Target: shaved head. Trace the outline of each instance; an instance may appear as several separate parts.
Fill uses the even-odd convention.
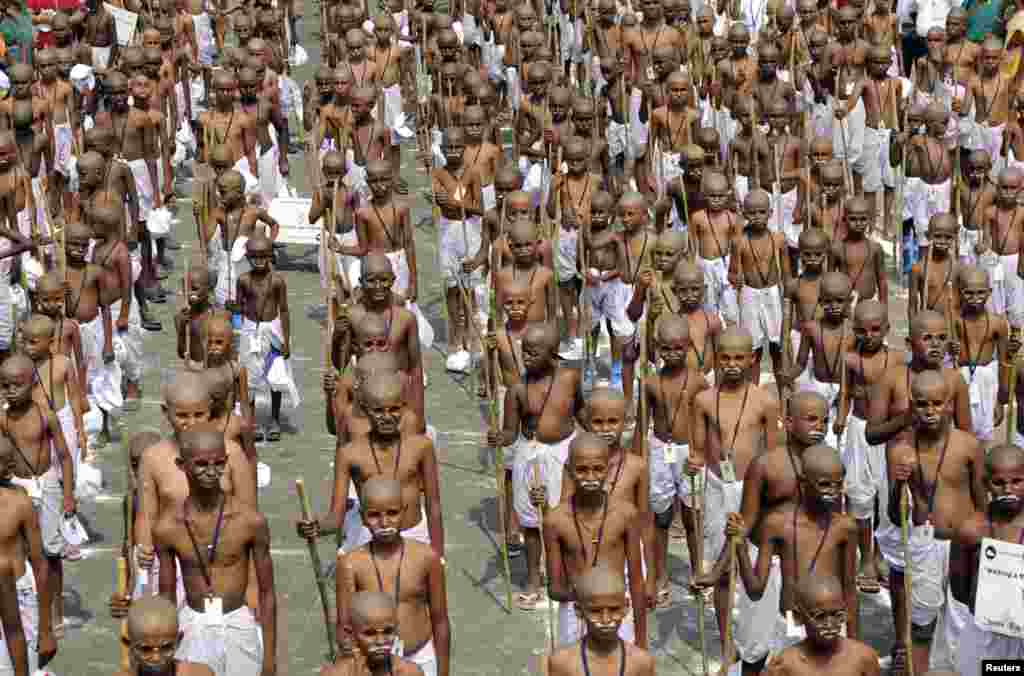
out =
[[[594,596],[615,595],[626,595],[626,586],[624,576],[621,572],[614,571],[603,564],[588,569],[576,579],[576,587],[577,597],[584,601]]]
[[[158,634],[165,633],[176,636],[178,631],[177,607],[162,596],[146,596],[132,601],[127,618],[128,635],[132,642]]]
[[[397,609],[391,595],[381,592],[357,592],[351,596],[350,605],[351,621],[356,628],[362,627],[379,615],[386,614],[397,620]]]
[[[363,483],[361,491],[361,499],[363,504],[368,506],[372,503],[376,503],[395,500],[401,503],[402,495],[402,488],[400,482],[382,475],[377,475],[368,479]]]

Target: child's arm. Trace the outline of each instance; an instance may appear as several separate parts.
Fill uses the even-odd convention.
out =
[[[180,359],[187,359],[186,350],[186,339],[188,319],[185,316],[186,309],[175,315],[175,324],[177,336],[177,352]]]
[[[848,522],[847,537],[842,546],[841,554],[842,560],[842,585],[844,593],[847,616],[847,634],[849,638],[857,639],[859,635],[859,596],[856,582],[858,530],[854,521],[849,515],[844,515],[844,520]]]
[[[65,358],[65,398],[71,406],[78,438],[79,451],[83,455],[87,449],[87,438],[85,432],[83,417],[84,413],[83,401],[85,401],[84,388],[80,386],[76,374],[76,369],[72,368],[70,361]]]
[[[885,255],[880,245],[874,243],[875,253],[874,260],[877,285],[877,296],[880,303],[885,307],[887,312],[889,295],[888,290],[888,278],[885,272]]]
[[[68,514],[76,512],[76,500],[74,496],[75,479],[73,461],[67,447],[60,423],[54,412],[50,410],[47,414],[47,422],[51,438],[56,448],[57,457],[61,464],[63,495],[63,511]]]
[[[162,208],[162,191],[159,182],[159,174],[157,166],[157,159],[160,155],[159,139],[160,131],[159,121],[154,121],[151,116],[146,115],[146,123],[142,131],[142,136],[145,162],[149,179],[153,194],[154,208]]]
[[[74,357],[80,391],[81,399],[80,406],[83,411],[88,411],[89,408],[86,396],[87,384],[87,372],[86,363],[82,351],[81,336],[77,323],[71,320],[67,320],[70,326],[70,341]]]
[[[270,227],[270,237],[271,241],[276,242],[280,229],[280,224],[264,209],[260,209],[257,213],[257,223],[262,223]]]
[[[451,635],[447,604],[446,583],[443,559],[436,556],[431,558],[430,567],[428,573],[428,603],[433,639],[437,655],[438,671],[439,676],[448,676],[450,672]]]
[[[119,333],[128,329],[130,315],[132,286],[131,273],[131,266],[126,247],[122,255],[114,256],[115,264],[118,272],[119,282],[119,286],[121,297],[121,306],[119,316],[116,322],[116,327]],[[121,242],[115,242],[115,247]]]
[[[405,299],[411,303],[415,303],[418,296],[418,270],[414,230],[408,206],[404,206],[399,212],[400,216],[401,230],[409,273],[409,281]],[[488,238],[487,250],[490,251],[490,242]]]

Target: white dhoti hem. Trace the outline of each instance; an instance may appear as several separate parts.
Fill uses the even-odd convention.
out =
[[[147,220],[149,213],[153,208],[156,187],[152,183],[146,159],[142,158],[134,160],[127,161],[127,166],[131,169],[135,182],[139,205],[139,218],[143,223]]]
[[[976,366],[972,371],[971,366],[960,366],[960,372],[964,379],[968,383],[972,425],[975,435],[984,442],[992,440],[995,428],[994,423],[995,407],[997,403],[999,387],[999,360],[993,359],[989,364]]]
[[[684,485],[689,493],[689,477],[680,475],[681,468],[685,465],[689,452],[689,444],[674,444],[668,445],[650,431],[648,435],[649,453],[649,504],[653,514],[660,515],[672,507],[676,496],[682,496]],[[673,463],[667,462],[666,451],[675,455]]]
[[[992,267],[984,266],[989,275],[989,280],[992,287],[992,292],[987,303],[987,309],[996,314],[1005,315],[1012,326],[1017,327],[1024,325],[1024,282],[1017,273],[1019,254],[999,256],[999,263]]]
[[[738,315],[738,306],[735,291],[728,280],[729,256],[713,259],[700,258],[699,261],[704,275],[706,300],[705,304],[708,309],[720,315],[730,322],[735,322]]]
[[[618,337],[625,337],[634,335],[634,324],[627,318],[626,309],[632,296],[632,287],[623,283],[619,277],[608,281],[602,282],[595,286],[585,286],[585,293],[591,305],[591,330],[598,327],[603,320],[611,324],[611,333]]]
[[[436,651],[432,638],[417,651],[411,654],[407,653],[403,655],[404,659],[419,666],[424,676],[437,676],[438,672]]]
[[[912,603],[911,616],[913,624],[924,627],[936,620],[945,600],[945,584],[948,570],[949,542],[924,538],[916,530],[911,536],[910,545],[912,580],[911,599]],[[900,571],[905,570],[904,551],[899,526],[887,523],[876,531],[879,550],[889,565]]]
[[[120,314],[122,301],[118,300],[111,304],[110,309],[114,333],[112,339],[117,360],[127,380],[132,383],[140,383],[143,373],[144,337],[138,303],[132,297],[129,313],[129,324],[128,329],[122,332],[118,331],[115,324]],[[102,352],[102,343],[99,344],[100,352]]]
[[[785,636],[785,622],[779,610],[781,601],[782,587],[781,559],[777,556],[773,556],[768,579],[762,598],[756,602],[750,599],[742,585],[738,585],[732,612],[733,634],[738,656],[743,662],[755,663],[763,659],[778,646]],[[751,561],[756,561],[758,556],[758,548],[752,544],[748,544]]]
[[[956,671],[959,659],[961,636],[967,624],[973,621],[973,617],[968,606],[953,597],[951,590],[947,587],[946,603],[944,612],[940,615],[935,634],[936,640],[933,640],[929,654],[929,670]]]
[[[978,265],[979,259],[975,251],[975,247],[980,241],[981,229],[969,229],[961,225],[959,229],[958,242],[959,254],[959,262],[963,265]]]
[[[476,256],[480,249],[482,240],[480,219],[468,218],[464,221],[450,220],[442,216],[439,225],[439,244],[438,251],[441,276],[447,289],[457,287],[460,279],[468,279],[468,286],[474,286],[480,283],[482,279],[479,268],[469,275],[465,275],[461,270],[462,262]]]
[[[845,488],[848,499],[849,512],[858,520],[872,519],[874,511],[874,498],[878,496],[881,510],[886,510],[888,498],[886,454],[885,445],[869,445],[866,439],[866,421],[852,414],[848,415],[843,446],[840,450],[843,464],[846,469]]]
[[[927,229],[930,219],[937,214],[948,213],[950,206],[950,190],[951,182],[948,178],[945,182],[934,184],[930,184],[923,181],[918,187],[921,192],[920,198],[915,203],[915,209],[913,215],[915,227],[919,243],[927,244]]]
[[[38,516],[44,556],[57,557],[62,555],[65,544],[60,528],[64,513],[63,504],[63,490],[59,463],[54,462],[53,454],[51,449],[51,466],[43,475],[34,479],[12,477],[12,483],[22,487],[32,496],[33,506]]]
[[[176,660],[205,664],[218,676],[248,676],[262,671],[263,649],[262,632],[251,609],[244,605],[224,615],[222,622],[208,621],[204,613],[199,613],[187,605],[179,611],[179,623],[183,636],[175,654]]]
[[[748,286],[743,286],[741,293],[740,325],[751,333],[755,350],[764,347],[769,343],[779,344],[782,324],[782,310],[778,287],[774,286],[758,289]]]
[[[109,68],[112,49],[112,46],[99,47],[93,46],[91,49],[92,55],[93,67],[99,69],[104,69]]]
[[[774,194],[775,208],[776,212],[769,222],[769,227],[774,231],[779,231],[778,225],[781,219],[781,230],[785,236],[787,247],[795,249],[799,247],[799,238],[803,228],[803,224],[793,224],[799,189],[795,188],[788,192],[780,193],[778,189]]]
[[[555,270],[558,282],[562,283],[567,282],[579,276],[577,258],[578,229],[567,229],[564,225],[559,228],[558,246],[555,252]]]
[[[1024,659],[1024,639],[1007,636],[988,631],[979,626],[974,616],[970,615],[966,622],[960,637],[957,673],[961,676],[983,676],[982,661],[1003,659],[1012,660],[1019,660]]]
[[[512,474],[513,506],[523,528],[538,529],[540,516],[536,508],[530,501],[529,492],[535,476],[538,483],[546,487],[548,506],[552,509],[559,504],[564,467],[568,459],[569,447],[574,435],[570,436],[560,442],[550,445],[535,441],[530,441],[521,437],[512,448],[514,455]]]
[[[284,404],[295,410],[301,403],[301,397],[294,379],[290,359],[284,359],[280,353],[284,343],[283,329],[279,317],[272,321],[259,323],[244,318],[241,330],[241,361],[248,371],[250,389],[256,391],[284,393]]]

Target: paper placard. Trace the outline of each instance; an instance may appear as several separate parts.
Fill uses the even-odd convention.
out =
[[[108,3],[104,3],[104,7],[113,17],[115,21],[118,45],[124,47],[132,44],[138,23],[138,14],[126,10],[115,6]]]
[[[320,225],[308,223],[308,215],[312,200],[308,198],[285,198],[280,197],[273,199],[267,211],[281,226],[277,241],[286,244],[315,245],[319,244],[320,234]]]
[[[1024,545],[986,538],[981,542],[975,610],[975,618],[979,627],[991,632],[1016,638],[1024,638]]]

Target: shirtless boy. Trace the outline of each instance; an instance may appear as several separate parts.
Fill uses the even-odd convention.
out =
[[[551,676],[653,676],[655,672],[654,657],[633,643],[619,638],[619,630],[631,610],[623,575],[602,563],[578,575],[575,584],[575,611],[578,617],[577,621],[586,624],[586,632],[578,644],[565,647],[546,657],[546,673]]]
[[[402,511],[399,528],[404,537],[431,545],[440,557],[444,551],[444,533],[439,490],[437,461],[433,444],[427,436],[403,431],[401,424],[405,406],[403,381],[397,374],[377,373],[360,386],[360,396],[371,426],[369,436],[354,439],[347,444],[338,443],[335,455],[334,483],[329,511],[297,524],[299,535],[306,539],[336,532],[345,523],[346,513],[351,509],[349,501],[350,482],[354,482],[358,492],[371,477],[389,475],[402,483]],[[350,551],[370,541],[373,535],[362,525],[345,540],[343,550]]]
[[[162,511],[152,531],[160,562],[160,594],[175,603],[177,590],[176,561],[180,565],[187,603],[180,613],[182,640],[175,655],[180,659],[204,664],[228,673],[276,674],[277,614],[273,566],[270,550],[270,533],[266,518],[250,503],[224,491],[221,482],[228,463],[228,452],[222,429],[201,422],[179,436],[179,455],[175,462],[187,481],[188,494],[179,506]],[[259,599],[258,617],[246,604],[246,592],[249,585],[250,565],[254,567]],[[228,624],[232,630],[210,637],[210,625]]]
[[[214,676],[214,670],[206,665],[177,659],[176,653],[180,643],[178,613],[176,605],[162,597],[154,596],[135,601],[127,613],[127,637],[131,662],[131,669],[118,671],[114,676]]]
[[[557,329],[551,324],[533,324],[528,327],[523,337],[522,355],[524,371],[522,382],[509,387],[505,396],[503,430],[488,429],[487,445],[506,447],[506,467],[511,467],[513,474],[513,499],[516,513],[524,533],[527,555],[527,574],[526,589],[518,595],[517,604],[522,610],[535,610],[541,598],[540,583],[541,546],[539,524],[542,515],[537,503],[546,507],[556,507],[561,491],[563,468],[568,459],[568,448],[575,431],[575,421],[583,407],[579,369],[559,367],[556,353],[558,342]]]
[[[544,529],[551,599],[559,601],[558,642],[563,647],[582,638],[582,630],[575,612],[575,581],[588,570],[602,564],[613,570],[628,570],[630,595],[634,612],[634,623],[623,624],[619,629],[619,637],[647,648],[647,598],[653,595],[653,576],[645,582],[642,570],[640,536],[636,523],[641,517],[632,505],[611,496],[604,486],[609,477],[608,448],[602,439],[591,434],[579,434],[569,446],[568,478],[576,484],[573,496],[545,516]]]
[[[358,675],[379,676],[426,676],[419,666],[394,654],[395,641],[399,639],[399,611],[392,596],[383,592],[364,592],[353,593],[350,604],[350,612],[354,651],[349,655],[339,655],[333,664],[324,666],[320,672],[320,676],[354,676]]]
[[[794,613],[806,630],[806,638],[796,645],[788,647],[768,662],[765,672],[766,676],[879,676],[880,671],[877,652],[860,641],[842,635],[842,629],[848,615],[848,611],[841,583],[833,577],[811,573],[798,582],[794,594],[795,608]]]
[[[403,508],[401,483],[383,476],[375,476],[363,484],[361,504],[362,519],[373,537],[369,543],[347,554],[339,554],[336,593],[339,646],[350,643],[352,634],[351,601],[353,595],[365,591],[376,591],[394,596],[398,605],[398,637],[404,658],[420,667],[426,676],[449,676],[450,635],[443,559],[428,545],[403,537],[399,530]]]
[[[687,470],[689,474],[704,473],[706,514],[734,512],[740,508],[743,485],[748,466],[765,449],[775,448],[777,443],[779,404],[771,390],[752,383],[750,373],[754,359],[753,343],[750,335],[740,329],[728,329],[720,337],[716,359],[718,378],[715,386],[699,393],[694,399],[694,425],[691,431],[691,447]],[[728,619],[722,615],[727,606],[725,585],[719,585],[714,593],[720,631]],[[725,548],[724,539],[705,547],[705,558],[716,559]],[[743,655],[741,646],[740,658],[752,663],[759,661],[763,655]]]

